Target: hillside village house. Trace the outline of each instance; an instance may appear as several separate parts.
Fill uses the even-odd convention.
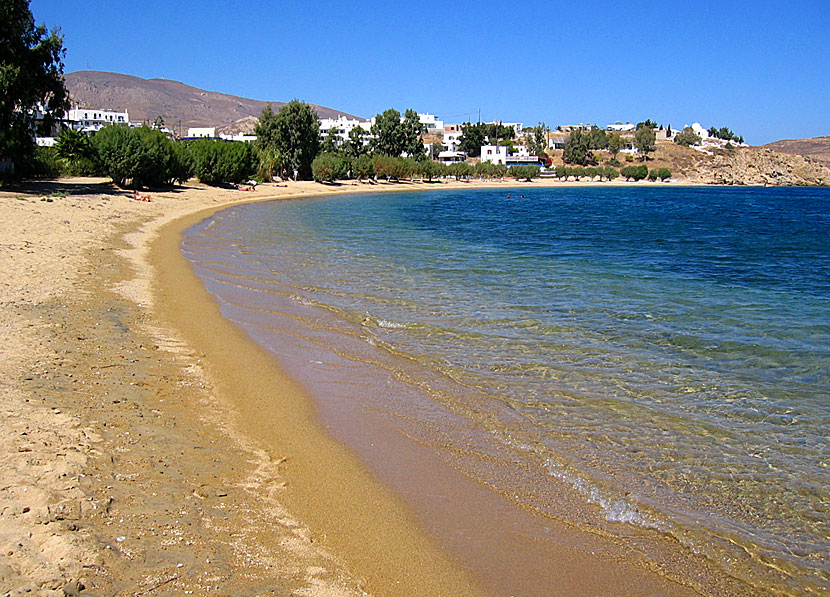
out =
[[[105,126],[115,124],[129,124],[129,116],[128,111],[119,112],[113,110],[82,108],[75,108],[67,111],[62,119],[63,123],[67,126],[86,133],[91,133],[96,132]]]

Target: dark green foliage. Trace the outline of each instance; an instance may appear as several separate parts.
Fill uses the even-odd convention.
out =
[[[296,171],[298,179],[307,180],[313,178],[311,165],[319,150],[319,120],[309,104],[294,99],[280,109],[279,113],[274,114],[269,105],[263,111],[254,132],[257,136],[257,145],[261,152],[276,151],[280,153],[281,176],[286,177],[293,176]]]
[[[612,167],[609,166],[604,169],[604,174],[607,180],[611,181],[619,177],[620,174],[619,171]]]
[[[648,174],[648,180],[652,182],[656,182],[658,178],[658,171],[656,170],[650,170]]]
[[[635,144],[638,150],[642,155],[645,161],[648,157],[648,153],[656,151],[656,135],[654,129],[646,126],[637,130],[635,134]]]
[[[547,147],[547,134],[551,129],[543,122],[539,122],[537,126],[532,128],[531,133],[527,141],[528,150],[533,155],[542,156],[546,155]]]
[[[511,166],[508,171],[509,175],[517,179],[518,180],[523,179],[530,183],[533,178],[538,177],[541,171],[539,166],[523,165],[517,165],[515,166]]]
[[[324,138],[322,140],[320,146],[320,153],[337,153],[339,149],[340,138],[335,127],[331,127],[328,131]]]
[[[64,48],[62,36],[55,30],[48,32],[44,25],[36,26],[27,0],[3,0],[0,4],[0,180],[18,178],[36,173],[36,146],[32,133],[48,133],[54,118],[59,116],[68,106],[68,97],[62,77]],[[46,109],[44,130],[35,132],[33,110],[40,102]]]
[[[594,150],[602,150],[608,148],[609,139],[606,131],[595,126],[593,126],[590,130],[585,133],[587,140],[589,149]]]
[[[54,148],[35,146],[34,154],[29,162],[27,162],[24,172],[26,178],[44,179],[57,178],[64,174],[64,163],[58,157]]]
[[[657,175],[660,179],[661,181],[665,181],[671,178],[672,177],[672,173],[671,172],[668,168],[662,167],[664,168],[659,168],[657,171]]]
[[[586,165],[593,162],[593,155],[590,150],[590,141],[588,135],[578,129],[571,132],[565,145],[563,156],[563,162],[571,164]]]
[[[443,170],[441,164],[437,162],[429,160],[423,160],[418,163],[419,174],[424,180],[431,181],[442,174]]]
[[[362,154],[352,161],[351,166],[353,176],[359,181],[365,178],[370,178],[374,176],[375,172],[372,157],[366,154]]]
[[[647,166],[643,165],[637,166],[627,166],[621,169],[620,174],[627,179],[637,181],[645,179],[649,173]]]
[[[613,133],[607,136],[607,149],[611,155],[612,159],[612,162],[616,162],[616,157],[619,151],[625,146],[625,142],[619,133]]]
[[[425,127],[420,121],[417,113],[411,109],[407,109],[405,113],[403,122],[401,124],[403,143],[403,151],[410,159],[419,160],[426,160],[426,150],[421,139],[421,135],[425,132]]]
[[[448,176],[454,176],[458,180],[469,177],[473,172],[473,167],[466,162],[456,162],[448,165],[446,171]]]
[[[374,136],[371,143],[373,153],[395,157],[400,156],[404,149],[403,131],[401,125],[401,117],[398,111],[391,108],[376,116],[375,121],[371,128],[371,132]]]
[[[650,119],[645,120],[647,121],[639,122],[636,126],[636,130],[640,130],[644,128],[658,129],[658,124]]]
[[[333,153],[321,153],[312,161],[312,169],[314,180],[318,182],[333,182],[347,177],[349,170],[349,162],[340,155]]]
[[[363,128],[358,126],[353,128],[349,133],[349,138],[343,145],[342,150],[350,159],[355,159],[368,152],[368,148],[364,141],[364,139],[366,132]]]
[[[692,128],[687,126],[674,137],[674,142],[682,146],[688,147],[694,145],[699,145],[701,142],[701,137],[697,134],[696,134]]]
[[[744,140],[742,136],[738,136],[733,133],[728,127],[722,127],[719,129],[715,127],[711,127],[708,131],[709,135],[712,137],[718,138],[727,141],[734,141],[743,144]]]
[[[128,185],[134,188],[168,186],[177,181],[184,182],[191,175],[185,153],[161,132],[144,127],[134,128],[119,124],[105,127],[96,133],[92,139],[103,172],[112,178],[114,183],[123,187]]]
[[[193,173],[202,183],[212,185],[239,183],[249,179],[255,172],[257,165],[257,157],[254,149],[250,144],[243,142],[229,142],[213,139],[201,139],[189,144],[189,154],[192,161]]]
[[[71,176],[93,176],[102,173],[95,149],[89,136],[79,130],[68,128],[63,128],[60,133],[55,145],[55,154],[60,161],[62,173]]]
[[[463,132],[459,140],[459,149],[465,152],[468,156],[475,157],[480,156],[481,146],[486,145],[507,145],[506,141],[515,138],[515,130],[511,127],[496,123],[487,124],[483,123],[472,124],[468,122],[461,127]],[[542,122],[540,125],[544,126]]]

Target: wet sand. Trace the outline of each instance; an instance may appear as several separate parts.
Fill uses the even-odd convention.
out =
[[[308,183],[261,187],[253,194],[194,185],[153,196],[153,203],[135,202],[124,192],[82,180],[32,186],[0,192],[4,281],[0,289],[4,343],[0,355],[0,399],[4,420],[0,438],[0,592],[74,593],[82,585],[95,594],[202,594],[218,590],[223,594],[386,595],[504,594],[500,587],[487,583],[442,540],[427,530],[412,506],[379,482],[353,453],[319,426],[312,401],[273,359],[224,318],[178,251],[178,232],[220,207],[241,201],[336,192],[431,188],[426,184],[324,186]],[[506,569],[531,578],[525,594],[539,592],[538,571],[547,569],[548,594],[591,594],[623,587],[634,592],[689,593],[621,552],[593,554],[576,549],[565,533],[550,542],[556,549],[535,560],[526,549],[534,540],[518,533],[490,536],[489,553],[502,546],[507,558],[493,562],[493,579]],[[504,507],[495,493],[465,483],[424,454],[413,462],[443,483],[444,491],[481,492],[470,512],[485,515]],[[55,191],[71,193],[47,203],[39,198]]]

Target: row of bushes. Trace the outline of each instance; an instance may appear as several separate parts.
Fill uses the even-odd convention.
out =
[[[648,167],[644,165],[637,166],[628,166],[624,167],[619,171],[614,168],[609,166],[605,167],[557,166],[554,170],[555,176],[563,180],[572,177],[579,181],[582,177],[586,177],[592,180],[597,178],[601,181],[604,178],[610,181],[615,179],[621,176],[629,180],[639,181],[647,178],[652,181],[661,180],[665,181],[673,176],[668,168],[661,168],[649,171]]]
[[[251,177],[256,171],[259,161],[256,151],[250,144],[207,139],[190,142],[172,140],[160,131],[146,127],[132,128],[124,125],[106,126],[91,137],[71,129],[63,130],[54,148],[39,148],[37,155],[40,176],[74,175],[79,176],[109,176],[116,185],[137,188],[167,186],[183,182],[195,175],[201,182],[212,185],[241,182]]]
[[[480,178],[500,178],[508,175],[520,179],[530,180],[540,174],[540,168],[535,166],[513,166],[509,168],[503,165],[486,162],[471,164],[464,162],[445,164],[428,160],[420,160],[382,155],[362,155],[356,158],[350,158],[340,153],[322,153],[316,157],[312,163],[312,172],[314,180],[320,182],[333,182],[337,180],[352,179],[360,180],[369,179],[383,179],[397,181],[418,177],[428,181],[443,177],[454,177],[458,180],[475,177]]]

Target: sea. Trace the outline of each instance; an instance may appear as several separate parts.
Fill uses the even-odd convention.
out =
[[[321,401],[320,416],[336,436],[343,404],[383,414],[408,437],[443,453],[452,466],[537,513],[620,536],[654,534],[670,537],[692,559],[700,559],[753,592],[827,593],[830,587],[830,189],[737,187],[537,187],[447,190],[400,193],[370,193],[248,204],[222,210],[186,231],[181,248],[227,317],[247,330]]]

